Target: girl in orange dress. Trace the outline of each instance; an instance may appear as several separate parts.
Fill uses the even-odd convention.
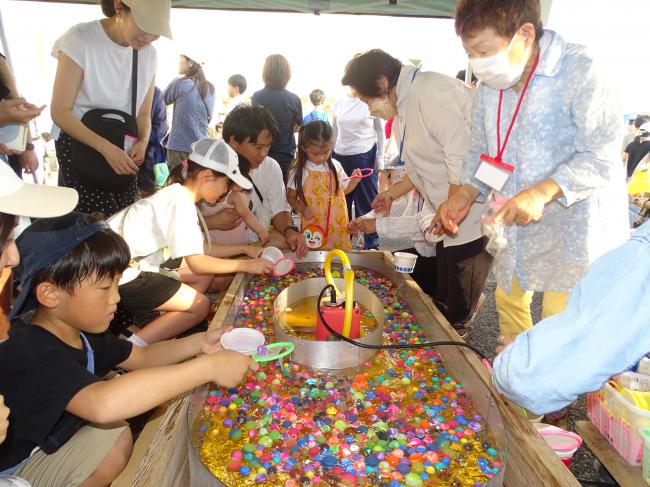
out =
[[[329,123],[322,121],[314,121],[300,127],[297,155],[290,169],[287,184],[287,197],[290,204],[301,216],[302,229],[308,245],[312,250],[337,248],[344,250],[352,250],[350,236],[347,231],[348,217],[345,195],[355,188],[362,173],[358,168],[348,177],[340,163],[331,157],[334,142],[332,128]]]

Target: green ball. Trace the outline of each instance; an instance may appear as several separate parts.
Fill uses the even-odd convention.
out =
[[[409,487],[419,487],[423,485],[423,483],[422,479],[419,474],[412,472],[405,476],[406,485]]]
[[[264,446],[266,448],[270,447],[273,443],[273,440],[268,436],[262,436],[258,441],[259,444]]]

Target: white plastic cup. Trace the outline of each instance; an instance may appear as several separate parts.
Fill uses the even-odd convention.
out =
[[[433,232],[429,232],[429,228],[433,219],[435,215],[431,214],[424,217],[420,219],[419,226],[421,232],[425,240],[429,243],[434,244],[444,239],[445,235],[437,235]]]
[[[650,391],[650,376],[644,374],[627,371],[614,378],[615,382],[617,382],[622,388],[626,388],[632,391],[641,391],[645,392]]]
[[[270,246],[264,249],[260,256],[260,258],[268,260],[274,264],[274,275],[278,276],[282,276],[287,274],[293,270],[295,266],[295,260],[289,256],[285,257],[282,251],[276,247]]]
[[[535,422],[533,425],[541,435],[542,431],[543,432],[562,431],[562,429],[556,426],[550,424],[544,423],[540,421],[541,422]]]
[[[221,346],[225,349],[233,350],[245,355],[251,355],[261,346],[265,344],[265,336],[260,332],[251,328],[239,327],[241,328],[236,328],[227,333],[223,334],[220,339]]]
[[[272,246],[264,248],[263,252],[261,253],[260,258],[268,260],[274,264],[278,263],[276,262],[285,256],[282,251],[276,247]]]
[[[571,465],[574,454],[581,445],[582,443],[582,438],[575,433],[563,430],[560,428],[554,427],[556,428],[548,428],[538,429],[540,435],[547,443],[560,459],[567,467]]]
[[[639,362],[637,366],[637,372],[641,374],[650,375],[650,358],[647,357],[643,357]]]
[[[403,252],[396,252],[393,254],[394,258],[394,266],[395,270],[401,273],[412,273],[414,269],[418,256],[415,254]]]

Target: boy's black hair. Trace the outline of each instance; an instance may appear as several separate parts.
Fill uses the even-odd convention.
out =
[[[290,171],[295,171],[293,177],[298,200],[307,205],[302,182],[306,164],[308,159],[305,150],[308,145],[321,145],[333,140],[333,131],[332,127],[328,122],[317,120],[304,125],[300,127],[296,157],[291,166]],[[333,195],[336,196],[339,190],[339,181],[337,172],[332,160],[331,151],[327,163],[329,171],[335,182],[335,186]]]
[[[222,131],[223,139],[228,143],[232,136],[239,143],[244,143],[248,137],[251,143],[256,143],[259,135],[264,129],[269,130],[274,141],[278,138],[279,131],[277,123],[269,110],[262,106],[258,105],[254,106],[240,105],[228,114],[224,121]]]
[[[247,87],[247,82],[244,76],[240,74],[235,74],[230,76],[228,80],[228,84],[235,87],[239,88],[239,93],[242,94],[246,91]]]
[[[641,114],[636,117],[634,121],[634,125],[638,130],[641,126],[650,121],[650,115],[645,114]]]
[[[322,105],[325,99],[325,93],[320,89],[316,89],[311,92],[309,96],[311,103],[315,106],[317,106]]]
[[[18,218],[17,216],[3,213],[0,212],[0,254],[17,224]],[[1,268],[0,272],[2,272]]]
[[[37,273],[32,287],[32,291],[42,282],[49,282],[71,294],[72,294],[82,281],[91,278],[97,281],[123,272],[128,266],[130,259],[130,250],[124,239],[112,230],[107,228],[99,231],[82,241],[69,252],[52,264]],[[88,222],[97,221],[101,219],[98,214],[86,216]]]

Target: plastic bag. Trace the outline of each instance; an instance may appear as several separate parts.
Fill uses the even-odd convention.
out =
[[[489,197],[490,200],[488,214],[482,216],[481,221],[483,233],[488,238],[488,242],[486,246],[486,251],[496,259],[507,246],[508,242],[505,233],[505,225],[501,222],[495,222],[494,217],[505,203],[508,200],[497,194],[491,193]]]
[[[501,253],[507,246],[507,239],[505,235],[505,226],[501,223],[495,223],[492,221],[489,222],[482,219],[482,228],[484,235],[488,237],[488,242],[486,246],[486,251],[496,259],[498,258]]]
[[[355,250],[359,251],[364,250],[365,246],[365,238],[363,232],[359,231],[357,233],[351,236],[351,241],[353,250]]]

